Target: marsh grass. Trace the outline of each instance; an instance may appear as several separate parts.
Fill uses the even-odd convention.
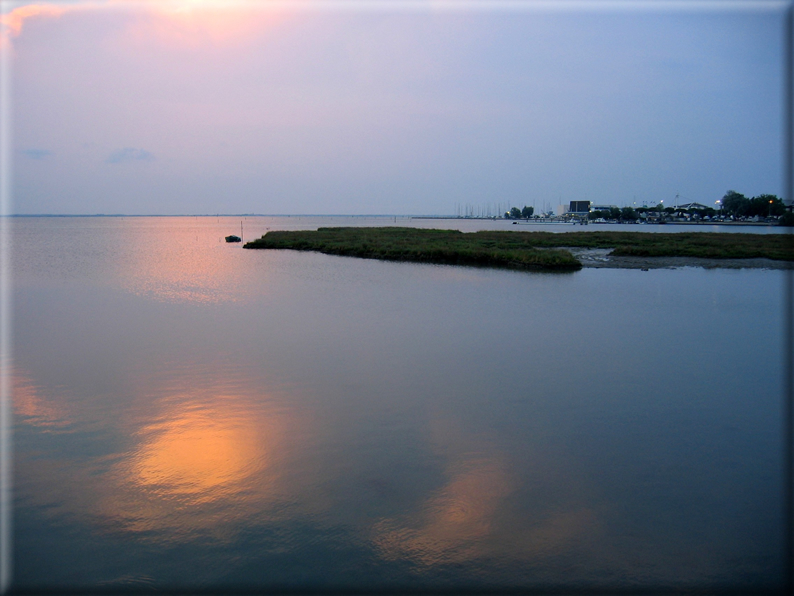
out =
[[[328,254],[387,260],[481,266],[525,270],[546,270],[571,271],[581,269],[581,264],[566,250],[541,250],[525,245],[510,245],[498,239],[481,237],[479,233],[466,234],[453,230],[432,230],[409,228],[385,227],[381,228],[321,228],[316,231],[281,231],[269,232],[259,239],[245,244],[246,248],[286,249],[317,251]]]
[[[670,257],[691,257],[715,259],[731,259],[762,258],[790,261],[794,260],[794,238],[787,234],[719,233],[707,232],[655,233],[621,231],[617,232],[578,232],[562,233],[540,232],[481,232],[475,233],[507,246],[602,248],[613,248],[612,256]]]
[[[465,233],[455,230],[434,230],[391,227],[369,228],[320,228],[315,231],[274,231],[246,244],[244,248],[286,249],[316,251],[328,254],[390,260],[482,266],[526,270],[546,270],[569,271],[581,269],[581,263],[564,248],[611,248],[614,256],[670,257],[679,256],[718,259],[764,258],[789,261],[794,260],[794,239],[788,234],[751,234],[696,232],[668,233],[620,232],[576,232],[562,233],[540,232],[486,231]]]

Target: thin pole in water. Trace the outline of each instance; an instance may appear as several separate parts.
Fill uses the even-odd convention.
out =
[[[241,243],[243,239],[243,222],[241,219]]]

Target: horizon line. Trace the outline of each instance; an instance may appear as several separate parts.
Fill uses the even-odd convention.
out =
[[[455,218],[460,217],[453,214],[326,214],[308,213],[276,214],[254,213],[207,213],[199,214],[195,213],[175,214],[137,214],[115,213],[108,214],[104,213],[86,214],[75,213],[63,214],[36,213],[28,214],[0,214],[0,217],[6,217],[10,218],[17,217],[222,217],[336,217],[398,217],[402,218],[411,217],[450,217]]]

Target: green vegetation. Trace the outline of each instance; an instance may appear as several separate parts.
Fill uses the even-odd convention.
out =
[[[669,257],[682,256],[717,259],[765,258],[789,261],[794,260],[794,240],[788,234],[760,234],[693,232],[671,233],[625,232],[572,232],[564,233],[542,232],[493,232],[487,231],[467,235],[478,237],[483,242],[492,242],[507,250],[516,250],[522,247],[544,248],[563,247],[596,248],[613,248],[611,255],[620,256]]]
[[[617,221],[621,219],[621,211],[618,207],[614,207],[607,210],[599,210],[591,211],[588,215],[588,219],[593,220],[600,219]]]
[[[731,259],[764,258],[787,261],[794,261],[794,243],[791,237],[785,234],[718,233],[702,232],[660,233],[626,232],[580,232],[575,234],[577,238],[566,241],[567,246],[613,247],[612,256],[673,257],[691,257],[715,259]],[[552,244],[558,246],[563,239],[553,239]]]
[[[262,238],[245,244],[245,248],[291,249],[317,251],[329,254],[388,260],[482,266],[524,270],[570,271],[581,269],[581,264],[566,250],[539,250],[528,244],[509,244],[503,241],[514,234],[509,232],[497,233],[499,237],[487,237],[479,233],[467,234],[454,230],[433,230],[409,228],[385,227],[381,228],[321,228],[316,231],[276,231],[265,234]]]
[[[582,265],[564,248],[612,248],[614,256],[670,257],[680,256],[719,259],[767,258],[794,262],[794,239],[787,234],[753,234],[694,232],[672,233],[616,232],[570,232],[566,233],[494,231],[467,233],[452,230],[432,230],[409,228],[384,227],[380,228],[321,228],[316,231],[283,231],[269,232],[260,239],[245,244],[245,248],[287,249],[317,251],[329,254],[389,260],[471,265],[527,270],[578,270]]]
[[[774,195],[764,194],[749,199],[742,194],[729,190],[724,196],[721,201],[722,210],[725,215],[739,217],[751,217],[755,216],[764,217],[781,216],[786,212],[785,207],[781,199]]]
[[[508,219],[529,219],[533,217],[534,211],[534,207],[524,206],[522,210],[516,207],[512,207],[509,212],[505,212],[504,217]]]

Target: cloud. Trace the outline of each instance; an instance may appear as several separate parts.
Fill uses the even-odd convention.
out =
[[[0,49],[11,49],[13,39],[21,36],[25,24],[28,20],[40,18],[58,18],[68,13],[83,11],[100,12],[115,8],[132,11],[140,17],[128,23],[127,35],[134,39],[149,41],[154,38],[172,45],[196,47],[209,41],[214,44],[239,42],[241,38],[256,36],[264,23],[273,24],[279,20],[278,13],[282,13],[286,3],[278,2],[253,2],[249,0],[136,0],[132,3],[128,0],[22,0],[13,3],[13,8],[0,2]]]
[[[3,11],[0,15],[0,50],[7,51],[12,47],[10,42],[11,38],[19,36],[22,30],[24,22],[30,18],[39,17],[47,17],[56,18],[61,16],[65,11],[65,7],[48,4],[37,4],[20,5],[9,12]],[[3,9],[7,8],[3,5]]]
[[[119,163],[135,161],[153,161],[156,159],[154,155],[148,151],[143,149],[138,149],[129,147],[125,147],[112,152],[105,162],[114,164]]]
[[[19,152],[31,159],[38,160],[42,160],[55,154],[52,151],[44,149],[34,148],[28,149],[22,150]]]
[[[13,36],[19,35],[26,20],[33,17],[42,16],[57,17],[65,12],[65,7],[48,4],[32,4],[18,7],[9,12],[4,14],[0,14],[0,25]]]

